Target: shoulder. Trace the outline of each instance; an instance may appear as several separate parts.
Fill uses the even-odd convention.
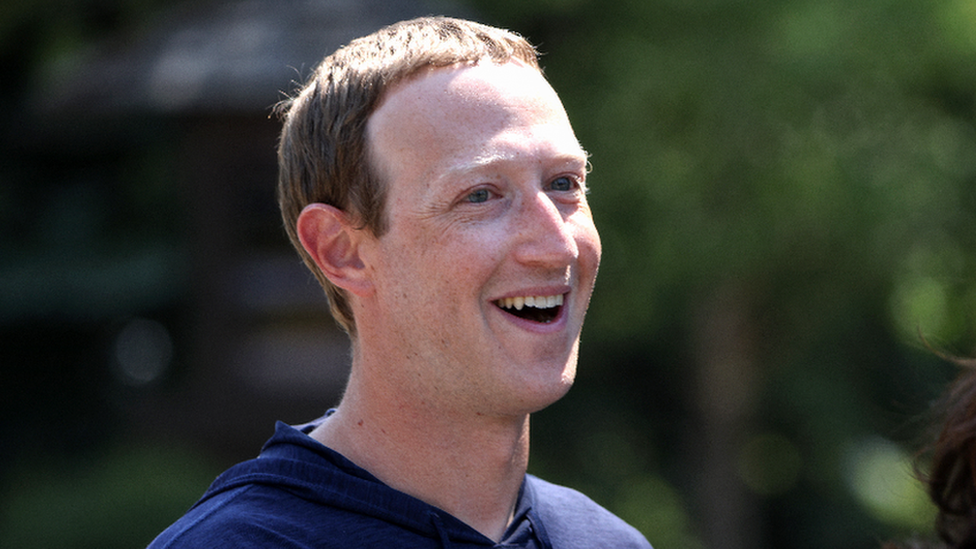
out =
[[[200,501],[187,513],[163,532],[152,543],[148,549],[186,549],[195,548],[218,549],[231,548],[240,549],[272,547],[286,549],[302,549],[310,547],[323,547],[321,540],[315,540],[307,524],[310,503],[287,492],[259,485],[248,485],[225,491],[215,496]],[[316,533],[328,528],[327,521],[320,521]]]
[[[218,496],[200,501],[188,512],[164,531],[149,545],[149,549],[222,548],[238,547],[243,548],[276,546],[292,548],[302,547],[301,545],[287,542],[278,531],[282,529],[280,524],[268,524],[266,519],[255,523],[256,510],[251,500],[265,498],[266,494],[255,494],[254,487],[242,487],[222,493]],[[287,517],[278,516],[282,522],[287,522]]]
[[[532,491],[533,507],[541,520],[554,548],[579,549],[595,547],[648,549],[652,548],[642,534],[624,521],[583,494],[573,489],[548,482],[527,474],[526,485]]]

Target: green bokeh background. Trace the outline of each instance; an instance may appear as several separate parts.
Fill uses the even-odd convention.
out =
[[[579,488],[638,527],[658,549],[804,547],[864,548],[931,531],[932,510],[912,473],[913,457],[926,439],[927,408],[957,371],[924,348],[921,337],[942,351],[970,357],[976,351],[976,4],[970,0],[620,0],[472,0],[464,5],[483,21],[512,28],[539,45],[547,76],[562,97],[582,143],[592,155],[591,202],[603,241],[604,259],[584,334],[579,379],[570,396],[534,418],[531,472]],[[106,356],[124,318],[150,317],[175,333],[170,389],[189,377],[180,344],[186,336],[187,280],[193,269],[172,167],[180,128],[137,117],[124,121],[131,144],[86,149],[85,134],[69,133],[61,165],[23,136],[36,121],[28,106],[47,70],[87,46],[127,31],[177,4],[156,0],[7,1],[0,10],[2,145],[0,152],[0,354],[3,365],[0,443],[0,547],[130,547],[143,545],[186,509],[230,459],[176,439],[133,436],[124,416],[145,394],[119,383]],[[285,242],[279,227],[271,224],[262,239]]]

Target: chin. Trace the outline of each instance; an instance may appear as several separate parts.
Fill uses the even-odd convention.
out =
[[[536,387],[529,391],[524,391],[526,413],[535,413],[549,406],[564,397],[569,391],[574,383],[575,375],[575,370],[563,374],[559,380],[553,381]]]

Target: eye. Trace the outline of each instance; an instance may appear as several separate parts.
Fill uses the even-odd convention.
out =
[[[583,187],[582,183],[578,179],[568,176],[562,176],[555,179],[549,184],[549,188],[554,191],[563,192],[569,192],[577,190]]]
[[[480,203],[487,202],[491,197],[491,191],[482,188],[474,191],[467,195],[466,201],[470,203]]]

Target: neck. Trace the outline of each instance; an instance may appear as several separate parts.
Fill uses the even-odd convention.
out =
[[[335,414],[314,431],[311,436],[340,453],[390,486],[450,513],[493,540],[499,541],[511,520],[527,466],[529,443],[529,416],[491,417],[476,413],[446,413],[399,397],[396,387],[375,387],[360,380],[355,367],[345,394]]]

